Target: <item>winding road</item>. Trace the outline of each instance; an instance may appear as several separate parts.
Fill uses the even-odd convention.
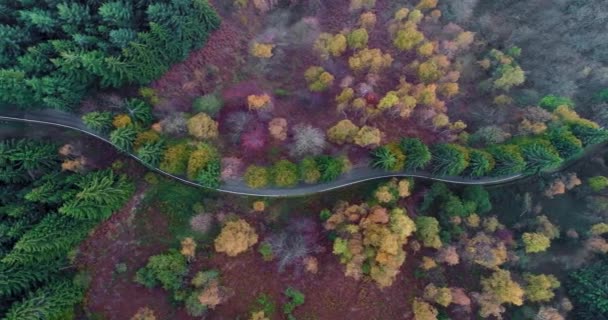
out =
[[[267,197],[293,197],[334,190],[362,182],[391,177],[413,177],[456,184],[473,185],[489,185],[500,184],[517,180],[526,177],[523,173],[501,177],[487,177],[478,179],[462,177],[438,177],[428,172],[423,171],[409,172],[387,172],[383,170],[367,167],[355,168],[335,181],[310,185],[306,184],[300,184],[292,188],[274,188],[254,189],[249,187],[241,180],[232,180],[224,182],[220,188],[212,190],[239,195]],[[88,128],[77,115],[53,110],[37,110],[24,112],[0,109],[0,121],[18,122],[54,126],[78,131],[112,144],[107,136],[95,132]],[[149,168],[157,173],[189,185],[210,189],[197,183],[156,168]],[[129,153],[128,155],[143,164],[143,163],[135,154]]]

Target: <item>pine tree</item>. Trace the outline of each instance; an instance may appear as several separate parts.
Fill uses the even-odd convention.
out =
[[[492,172],[491,172],[493,176],[504,176],[513,174],[522,173],[525,168],[526,164],[519,147],[514,145],[501,145],[488,150],[494,158],[496,162],[496,164]]]
[[[131,150],[134,140],[136,139],[137,133],[136,129],[132,126],[125,126],[127,127],[118,128],[111,132],[110,137],[110,141],[120,150],[124,152],[128,152]]]
[[[559,166],[563,161],[553,147],[548,143],[542,143],[543,141],[535,142],[524,144],[521,148],[523,157],[526,162],[525,173],[537,173],[546,170],[553,169]]]
[[[84,288],[70,280],[59,280],[39,289],[31,294],[21,301],[13,304],[6,314],[5,320],[25,320],[23,319],[33,320],[62,319],[63,315],[83,299],[84,293]]]
[[[470,155],[470,161],[468,169],[467,167],[467,172],[469,176],[478,178],[487,176],[493,169],[495,165],[495,161],[491,154],[485,151],[481,150],[471,150]]]
[[[397,162],[397,158],[392,154],[388,148],[383,146],[376,149],[372,152],[372,160],[371,165],[375,168],[380,168],[384,170],[392,170],[394,166],[395,166]]]
[[[166,147],[164,141],[156,141],[154,142],[146,143],[141,147],[137,150],[137,154],[138,158],[142,160],[146,164],[153,168],[159,167],[161,159]]]
[[[462,173],[469,165],[469,152],[464,147],[451,144],[437,144],[432,151],[432,161],[433,173],[442,176],[456,176]]]
[[[105,132],[111,128],[112,124],[112,114],[109,112],[91,112],[86,114],[81,118],[86,126],[95,131],[101,132]]]
[[[604,142],[608,140],[608,130],[603,129],[581,124],[575,124],[570,127],[572,132],[576,137],[582,141],[583,145],[586,146],[597,144]]]
[[[152,110],[150,105],[143,101],[135,98],[136,99],[131,99],[127,101],[126,105],[129,115],[134,121],[138,122],[144,126],[148,126],[153,120]]]
[[[418,138],[405,138],[401,140],[401,146],[403,150],[407,157],[406,164],[406,170],[416,170],[423,169],[430,162],[431,158],[431,154],[428,147]]]
[[[0,266],[0,297],[9,297],[24,293],[36,286],[44,283],[50,280],[60,272],[60,268],[67,263],[62,259],[56,259],[40,264],[34,264],[23,267],[16,267]]]

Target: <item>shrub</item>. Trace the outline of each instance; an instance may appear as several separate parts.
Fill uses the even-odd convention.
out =
[[[258,240],[258,236],[255,231],[255,229],[244,220],[240,219],[239,220],[228,222],[226,224],[222,229],[220,234],[214,241],[215,248],[216,252],[225,253],[229,256],[233,257],[248,250],[252,246],[256,244]]]
[[[138,270],[135,277],[136,282],[150,288],[155,287],[159,282],[165,290],[174,292],[178,290],[182,287],[185,275],[187,274],[188,270],[186,258],[177,251],[172,249],[166,253],[153,256],[149,258],[146,266]]]
[[[216,115],[223,106],[223,102],[220,97],[216,94],[209,94],[196,98],[193,103],[193,110],[198,113],[204,113],[212,117]]]
[[[461,146],[453,144],[439,144],[434,147],[432,154],[433,159],[432,161],[433,173],[443,176],[456,176],[460,174],[468,167],[470,158],[469,151],[465,148]]]
[[[588,179],[587,182],[592,191],[597,192],[599,192],[603,190],[607,187],[608,187],[608,178],[603,176],[596,176]]]
[[[430,162],[431,158],[431,154],[428,147],[418,138],[403,138],[400,143],[402,148],[407,156],[406,169],[411,170],[416,170],[424,168]]]
[[[299,172],[300,176],[305,183],[313,184],[317,182],[321,177],[321,172],[320,172],[316,162],[313,157],[307,157],[302,160],[299,165]]]
[[[283,313],[289,316],[291,316],[292,312],[296,309],[295,308],[305,303],[305,295],[301,292],[291,287],[289,287],[285,290],[284,294],[288,298],[288,302],[284,305],[283,306]]]
[[[570,99],[566,97],[562,97],[553,95],[548,95],[544,97],[539,101],[539,106],[549,111],[553,112],[557,107],[562,106],[566,106],[570,108],[574,108],[574,102]]]
[[[297,165],[287,160],[280,160],[273,166],[272,170],[272,174],[273,180],[275,185],[281,187],[291,187],[295,186],[298,182],[299,178]]]
[[[246,170],[244,176],[245,181],[248,186],[252,188],[264,188],[269,184],[270,180],[270,173],[268,169],[260,166],[250,165]]]
[[[198,139],[212,139],[218,137],[218,123],[212,119],[207,114],[203,113],[199,113],[187,120],[188,133]]]

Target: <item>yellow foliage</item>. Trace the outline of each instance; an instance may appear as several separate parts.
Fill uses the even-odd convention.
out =
[[[213,147],[207,144],[201,144],[197,150],[193,151],[190,155],[188,162],[187,169],[187,177],[192,180],[197,179],[200,172],[203,169],[210,163],[218,157],[217,152]]]
[[[274,55],[272,51],[275,46],[272,44],[266,44],[262,43],[254,42],[250,49],[250,54],[256,57],[265,59],[270,58]]]
[[[437,128],[442,128],[448,126],[450,122],[449,121],[449,117],[445,114],[441,113],[434,116],[432,122],[434,127]]]
[[[316,66],[312,66],[306,70],[304,76],[308,83],[309,90],[315,92],[320,92],[325,90],[332,85],[334,80],[334,76],[327,72],[322,67]]]
[[[139,308],[137,312],[130,320],[156,320],[156,317],[153,310],[147,307],[142,307],[144,308]]]
[[[590,231],[592,235],[597,236],[603,235],[607,233],[608,233],[608,223],[599,223],[592,226]]]
[[[263,310],[255,312],[252,312],[250,319],[251,320],[271,320],[265,314]]]
[[[375,25],[377,21],[377,19],[376,15],[372,12],[366,12],[362,14],[361,15],[359,19],[359,24],[364,28],[368,30],[372,30]]]
[[[422,259],[422,261],[420,267],[425,270],[429,270],[434,268],[437,267],[437,263],[436,262],[433,258],[426,256],[425,255]]]
[[[377,128],[369,126],[364,126],[359,129],[357,134],[354,138],[354,143],[362,147],[366,147],[375,145],[379,145],[381,141],[381,131]]]
[[[520,307],[523,303],[524,291],[519,284],[512,280],[510,272],[505,270],[497,269],[490,277],[482,278],[481,283],[484,292],[488,293],[495,297],[500,304],[505,303],[509,303]]]
[[[594,122],[587,119],[581,118],[574,110],[564,104],[563,106],[558,106],[553,112],[559,119],[565,122],[579,124],[589,126],[595,128],[599,128],[598,124]]]
[[[263,201],[255,201],[253,204],[253,210],[257,212],[263,212],[265,209],[265,202]]]
[[[394,15],[394,19],[398,21],[400,21],[408,17],[410,11],[409,9],[404,7],[396,11]]]
[[[403,198],[409,197],[411,195],[410,188],[410,184],[409,180],[405,179],[401,180],[400,180],[398,184],[398,192],[400,197]]]
[[[352,106],[355,110],[359,110],[364,109],[367,105],[367,103],[365,99],[361,98],[355,98],[357,99],[353,100]]]
[[[376,0],[352,0],[350,1],[350,5],[349,7],[350,11],[354,11],[362,9],[371,9],[375,6]]]
[[[188,130],[191,135],[199,139],[212,139],[218,137],[218,123],[206,114],[204,113],[199,113],[188,120],[187,123]]]
[[[481,220],[478,214],[471,214],[465,218],[465,223],[468,227],[475,228],[479,227],[480,225]]]
[[[328,59],[330,56],[337,57],[341,56],[347,49],[347,39],[345,35],[339,34],[333,35],[329,33],[321,33],[317,39],[314,45],[315,50],[318,52],[323,59]]]
[[[391,108],[395,106],[399,103],[399,98],[396,91],[390,91],[379,101],[378,108],[378,109],[383,110]]]
[[[450,126],[450,129],[456,131],[461,131],[467,128],[467,124],[460,120],[458,120]]]
[[[452,297],[451,290],[446,287],[437,287],[431,283],[425,287],[424,291],[423,296],[427,301],[434,302],[446,308],[452,301]]]
[[[132,120],[128,115],[124,114],[119,114],[114,117],[112,123],[115,128],[121,128],[126,127],[132,124]]]
[[[504,94],[503,94],[496,96],[494,99],[494,103],[498,105],[508,105],[512,103],[513,102],[512,98]]]
[[[258,239],[258,235],[255,233],[255,229],[244,220],[242,218],[238,220],[229,222],[222,228],[221,232],[214,242],[216,252],[225,253],[229,256],[233,257],[238,255],[257,243]]]
[[[160,137],[159,133],[153,130],[149,130],[145,131],[139,132],[133,144],[133,148],[136,150],[143,145],[147,143],[158,141]]]
[[[332,127],[328,129],[327,134],[329,141],[341,145],[345,143],[351,143],[359,131],[359,127],[353,124],[350,120],[346,119],[340,121]]]
[[[455,42],[459,49],[465,49],[469,47],[474,41],[475,33],[467,31],[463,31],[456,37]]]
[[[415,298],[412,306],[414,314],[414,320],[437,320],[438,312],[433,306],[419,298]]]
[[[267,94],[263,94],[259,95],[248,95],[247,99],[249,110],[259,110],[264,109],[270,106],[271,104],[271,97]]]
[[[554,275],[546,275],[542,274],[536,275],[531,274],[527,273],[529,274],[524,274],[524,278],[527,283],[525,289],[527,299],[532,302],[547,302],[551,300],[555,295],[553,290],[559,288],[561,284]]]
[[[440,84],[439,89],[438,88],[440,94],[447,98],[451,98],[459,93],[459,87],[458,83],[452,82],[446,82],[448,83],[444,83]]]
[[[413,49],[415,46],[424,41],[425,37],[417,28],[416,24],[408,24],[403,27],[397,30],[395,34],[393,39],[393,43],[395,47],[402,51],[407,51]]]
[[[420,10],[425,10],[432,9],[436,7],[438,3],[438,0],[422,0],[416,5],[415,9]]]
[[[274,118],[269,122],[268,127],[269,132],[272,137],[280,141],[284,141],[287,137],[287,120],[283,118]]]
[[[335,99],[336,103],[339,105],[347,105],[353,99],[354,95],[354,90],[351,88],[344,88],[341,92]]]
[[[180,253],[188,259],[188,261],[192,260],[195,256],[196,248],[196,244],[192,237],[188,237],[181,241],[181,248]]]
[[[432,56],[435,50],[435,44],[432,42],[426,42],[419,46],[417,50],[418,54],[424,57],[428,57]]]
[[[388,53],[384,53],[379,49],[374,49],[364,48],[353,55],[349,59],[349,65],[352,70],[356,72],[368,71],[374,73],[378,73],[382,70],[388,68],[393,63],[393,59]]]
[[[416,9],[411,11],[410,12],[408,16],[408,21],[418,24],[424,17],[424,15],[420,10]]]

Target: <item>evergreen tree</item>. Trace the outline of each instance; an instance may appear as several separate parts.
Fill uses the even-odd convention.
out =
[[[58,281],[49,283],[47,286],[41,288],[29,295],[21,301],[13,304],[6,314],[5,320],[22,320],[26,319],[31,320],[66,319],[62,317],[68,311],[72,309],[74,305],[82,300],[84,295],[84,288],[70,280],[60,280]]]
[[[564,159],[568,159],[580,154],[583,150],[582,146],[583,146],[582,142],[565,126],[551,128],[547,134],[548,139],[558,152],[560,156]]]
[[[125,126],[127,127],[118,128],[111,132],[110,137],[110,141],[120,150],[124,152],[128,152],[131,150],[133,143],[137,137],[137,133],[136,129],[132,126]]]
[[[556,150],[547,142],[543,141],[525,143],[521,148],[524,159],[526,163],[524,173],[535,173],[556,168],[563,162]]]
[[[432,151],[432,161],[433,173],[442,176],[456,176],[462,173],[469,165],[469,151],[461,146],[450,144],[437,144]]]
[[[157,141],[153,142],[147,143],[140,147],[137,151],[137,157],[150,167],[155,168],[159,166],[163,154],[165,149],[165,143],[162,141]]]
[[[489,149],[490,154],[495,158],[496,164],[491,174],[494,176],[504,176],[521,173],[525,170],[526,164],[519,147],[514,145],[502,145]]]
[[[395,155],[391,153],[389,149],[383,146],[379,147],[372,152],[372,160],[371,165],[375,168],[379,168],[385,170],[393,170],[393,169],[397,163],[397,159]]]
[[[585,147],[591,145],[598,144],[604,142],[608,140],[608,131],[604,129],[600,128],[596,128],[588,125],[580,124],[573,124],[570,128],[573,134],[582,142]]]
[[[470,151],[470,159],[469,166],[466,171],[469,176],[477,178],[482,177],[488,176],[493,169],[495,165],[495,161],[492,155],[486,151],[474,149]]]
[[[152,122],[153,118],[151,106],[145,102],[139,99],[131,99],[127,101],[126,105],[128,112],[129,116],[135,121],[143,125],[143,126],[147,126]]]
[[[406,165],[405,165],[407,170],[414,170],[423,169],[430,162],[431,158],[431,154],[428,147],[418,138],[405,138],[401,140],[401,146],[407,156]]]
[[[112,114],[109,112],[91,112],[84,115],[82,119],[85,125],[95,131],[101,132],[105,132],[112,127]]]

